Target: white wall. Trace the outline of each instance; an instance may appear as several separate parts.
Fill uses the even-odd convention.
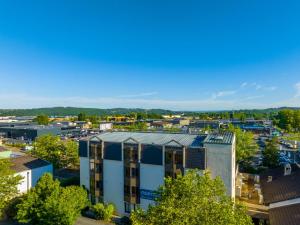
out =
[[[84,157],[80,157],[80,186],[84,185],[89,191],[90,187],[90,181],[89,170],[90,172],[89,165],[89,158]]]
[[[158,187],[164,183],[164,168],[163,166],[155,165],[144,164],[140,164],[140,189],[144,189],[154,191],[156,191]],[[150,200],[140,198],[140,207],[146,210],[149,204],[153,204],[154,202]]]
[[[105,131],[103,130],[108,130],[112,129],[112,123],[100,123],[99,128],[100,130]]]
[[[123,161],[107,160],[103,160],[103,180],[104,202],[108,203],[112,203],[116,206],[118,214],[123,214],[125,213],[124,204],[124,168]]]
[[[23,177],[23,178],[20,183],[17,187],[17,188],[20,194],[21,193],[25,193],[32,187],[31,182],[31,170],[28,170],[24,171],[16,173],[16,175],[19,175]]]
[[[16,173],[16,175],[19,175],[23,177],[23,178],[20,183],[17,187],[20,193],[26,193],[30,188],[34,187],[40,178],[42,176],[46,173],[50,173],[53,174],[53,168],[52,164],[46,166],[33,169],[34,170],[28,170]]]
[[[211,173],[212,177],[214,178],[219,175],[222,179],[225,185],[227,190],[227,194],[233,198],[235,197],[235,150],[234,148],[235,144],[233,145],[217,144],[204,144],[207,149],[207,168]]]

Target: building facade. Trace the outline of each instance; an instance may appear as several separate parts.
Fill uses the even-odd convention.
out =
[[[0,133],[5,134],[3,135],[5,138],[18,139],[32,141],[36,139],[38,137],[42,135],[49,134],[56,135],[60,135],[61,131],[60,127],[51,126],[35,125],[31,125],[27,126],[23,126],[7,127],[0,127]]]
[[[213,177],[220,176],[223,180],[227,190],[228,195],[234,198],[235,192],[235,136],[231,133],[207,135],[174,134],[162,133],[122,132],[106,132],[79,142],[80,168],[80,183],[86,187],[89,191],[91,200],[94,203],[103,201],[113,203],[116,207],[119,214],[122,215],[129,213],[137,207],[145,209],[150,205],[154,203],[157,188],[164,184],[164,178],[168,176],[175,178],[179,174],[183,174],[190,169],[209,170]]]
[[[25,193],[35,186],[40,178],[42,176],[46,173],[50,173],[53,174],[53,168],[52,164],[44,160],[26,155],[22,156],[15,157],[10,159],[12,163],[12,168],[15,172],[15,175],[20,175],[22,178],[21,182],[20,182],[17,187],[20,194]]]

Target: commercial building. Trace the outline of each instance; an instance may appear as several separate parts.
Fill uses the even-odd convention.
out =
[[[35,139],[37,137],[46,134],[50,134],[57,135],[61,134],[61,129],[58,127],[52,126],[34,125],[30,125],[28,126],[24,126],[4,127],[0,127],[0,132],[5,138],[18,139],[31,141]]]
[[[227,190],[228,195],[234,198],[235,194],[235,136],[230,132],[206,135],[175,134],[163,133],[123,132],[107,132],[79,141],[80,168],[80,183],[86,187],[89,191],[92,202],[97,202],[101,201],[114,203],[117,208],[118,213],[122,215],[128,213],[138,206],[145,209],[154,202],[157,188],[164,183],[164,177],[175,177],[180,173],[184,174],[188,169],[210,170],[212,177],[220,176],[223,180]]]
[[[110,122],[101,122],[99,125],[99,130],[102,131],[111,130],[113,128],[113,124]]]

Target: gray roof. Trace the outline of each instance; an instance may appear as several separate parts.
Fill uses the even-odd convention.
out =
[[[291,204],[293,205],[284,206],[276,208],[272,208],[269,212],[270,222],[271,225],[282,225],[284,224],[289,225],[293,225],[300,224],[300,204]]]
[[[206,140],[205,138],[204,143],[209,144],[229,144],[231,145],[233,141],[234,134],[231,132],[222,132],[218,133],[215,133],[207,135]]]
[[[30,170],[46,166],[52,164],[44,160],[27,155],[24,156],[20,156],[15,158],[10,158],[11,161],[13,165],[12,164],[12,169],[17,172],[21,172],[23,171]]]
[[[105,132],[107,133],[102,133],[91,138],[90,140],[96,140],[98,138],[105,142],[121,142],[136,143],[136,142],[144,144],[167,145],[179,145],[193,147],[201,147],[206,136],[202,135],[181,134],[167,133],[158,133],[136,132]]]
[[[48,129],[46,130],[55,129],[61,129],[55,126],[49,125],[23,125],[25,126],[21,126],[7,127],[2,127],[0,128],[7,129],[16,129],[31,130],[44,130]]]
[[[288,175],[284,176],[284,169],[285,168],[281,167],[275,169],[269,170],[261,174],[260,177],[261,182],[262,192],[264,199],[264,203],[267,204],[284,201],[292,199],[299,198],[300,196],[300,169],[296,166],[292,166],[292,171],[290,175]],[[272,175],[272,181],[268,183],[268,177]]]

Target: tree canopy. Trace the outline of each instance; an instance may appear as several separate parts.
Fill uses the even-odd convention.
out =
[[[71,140],[64,141],[59,138],[61,137],[51,135],[49,134],[50,135],[45,135],[38,137],[35,141],[33,145],[34,147],[31,153],[34,156],[48,161],[52,163],[55,168],[64,168],[70,166],[78,166],[79,162],[78,150],[78,146],[76,142]]]
[[[300,130],[300,110],[296,110],[287,109],[280,111],[279,112],[277,116],[276,115],[275,123],[278,127],[287,131],[288,132],[299,132]]]
[[[40,125],[48,125],[49,123],[49,119],[47,115],[41,114],[43,115],[38,115],[35,119],[36,122]]]
[[[38,225],[72,225],[76,220],[80,214],[81,210],[88,205],[87,192],[83,188],[76,186],[60,187],[60,184],[58,180],[53,180],[52,175],[50,174],[44,174],[40,179],[36,186],[29,191],[23,198],[20,204],[17,205],[18,210],[17,215],[17,220],[22,223],[26,223]]]
[[[279,166],[279,153],[278,140],[275,136],[274,138],[266,143],[266,147],[264,151],[263,152],[263,165],[268,167],[271,168],[275,168]]]
[[[86,119],[86,114],[84,113],[79,113],[78,116],[78,121],[85,121]]]
[[[140,209],[133,212],[131,218],[133,225],[209,225],[213,224],[234,225],[245,225],[252,224],[250,217],[246,215],[244,207],[238,204],[234,204],[230,197],[225,194],[225,188],[222,180],[218,177],[212,180],[208,172],[206,172],[202,176],[198,171],[192,170],[183,176],[179,175],[176,179],[168,178],[165,179],[165,184],[159,188],[155,205],[150,205],[147,211]]]
[[[250,159],[255,153],[258,148],[258,147],[254,139],[253,133],[251,132],[242,131],[240,128],[234,127],[233,125],[229,125],[229,130],[235,133],[236,137],[236,161],[239,162],[246,161]]]
[[[0,159],[0,217],[2,216],[3,212],[3,211],[11,199],[15,197],[18,193],[17,185],[21,182],[22,178],[20,175],[16,176],[15,177],[15,173],[11,168],[12,164],[11,163],[8,159]]]

